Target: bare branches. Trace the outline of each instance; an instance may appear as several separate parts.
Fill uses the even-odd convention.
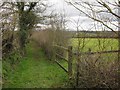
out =
[[[36,6],[37,2],[33,2],[31,3],[30,4],[30,8],[29,6],[28,13],[30,11]]]
[[[108,10],[109,12],[110,13],[119,18],[120,18],[120,16],[113,12],[111,8],[111,7],[101,0],[101,1],[96,0],[98,1],[97,2]]]
[[[99,10],[99,11],[94,9],[94,5],[93,5],[88,2],[83,2],[83,4],[81,3],[77,3],[69,2],[69,4],[76,8],[76,9],[82,13],[89,18],[100,23],[104,26],[111,30],[112,31],[117,34],[117,32],[111,27],[107,24],[106,24],[104,20],[100,18],[99,13],[102,12],[108,13],[108,12],[112,14],[114,17],[119,18],[120,18],[120,16],[113,12],[111,8],[111,7],[101,0],[102,1],[98,1],[98,0],[96,1],[103,7],[101,8],[105,8],[108,10]],[[86,9],[90,11],[92,12],[85,11],[83,10],[87,10]],[[113,25],[119,27],[117,25],[113,24]],[[82,8],[79,7],[80,4]],[[86,4],[88,6],[85,6]],[[84,3],[85,5],[83,5]]]

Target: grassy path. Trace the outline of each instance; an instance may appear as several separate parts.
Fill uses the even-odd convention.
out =
[[[42,51],[37,44],[36,44],[32,42],[27,46],[27,54],[25,58],[22,58],[21,62],[19,64],[14,71],[10,73],[6,84],[5,83],[5,87],[16,88],[50,88],[59,87],[63,87],[68,79],[67,74],[55,63],[48,60],[47,59]]]

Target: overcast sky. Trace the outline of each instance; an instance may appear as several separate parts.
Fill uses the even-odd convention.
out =
[[[72,30],[76,30],[76,23],[79,19],[79,25],[80,25],[79,29],[81,30],[85,29],[83,30],[90,30],[92,28],[93,31],[94,30],[96,29],[92,27],[94,27],[95,26],[93,26],[95,22],[92,22],[94,21],[90,19],[83,15],[77,10],[72,6],[68,5],[64,0],[49,0],[49,2],[52,6],[53,5],[50,10],[55,10],[56,13],[61,13],[65,12],[66,16],[66,19],[70,21],[67,23],[67,25],[68,29]],[[101,24],[97,24],[99,25],[97,26],[100,31],[101,28]],[[88,1],[92,3],[95,1],[95,0],[90,0]],[[116,24],[118,22],[116,20],[112,22]],[[85,0],[87,1],[89,0],[87,0]],[[113,1],[115,0],[111,0]]]
[[[90,21],[87,17],[83,16],[79,16],[80,14],[80,12],[74,8],[74,7],[69,5],[63,0],[49,0],[49,3],[53,4],[55,6],[52,7],[53,11],[54,9],[56,13],[64,13],[65,11],[66,19],[68,20],[67,25],[68,29],[72,30],[76,30],[76,23],[79,19],[79,24],[81,24],[81,27],[85,28],[83,29],[88,29],[90,26],[88,28],[88,25],[92,23]],[[85,27],[86,25],[87,27]]]

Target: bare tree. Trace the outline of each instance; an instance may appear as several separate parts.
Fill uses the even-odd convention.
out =
[[[79,11],[80,11],[81,15],[85,16],[91,19],[92,20],[93,20],[97,23],[95,23],[97,27],[97,25],[98,23],[102,25],[102,27],[104,27],[103,31],[104,29],[107,30],[112,31],[118,38],[118,44],[119,42],[118,47],[119,51],[118,54],[118,58],[117,63],[119,67],[120,65],[120,24],[119,26],[120,22],[120,15],[119,13],[120,9],[119,11],[120,7],[120,1],[118,0],[111,1],[109,0],[96,0],[92,1],[82,0],[67,0],[66,2],[73,6],[75,8]],[[120,81],[120,75],[118,72],[118,77]],[[104,45],[102,48],[103,51],[104,47]],[[105,43],[105,40],[102,42]],[[118,28],[118,32],[117,30]],[[118,66],[117,68],[119,68]]]
[[[82,1],[75,0],[77,1],[68,1],[68,3],[72,5],[74,7],[84,15],[92,19],[93,20],[101,23],[106,27],[111,30],[115,33],[117,34],[117,32],[118,31],[114,30],[114,28],[104,22],[110,22],[113,26],[118,27],[120,26],[113,23],[112,22],[112,21],[118,19],[116,18],[120,18],[119,14],[117,14],[117,9],[118,11],[119,6],[118,2],[112,2],[106,1],[106,2],[102,0],[95,0],[94,2],[90,2],[81,0]]]

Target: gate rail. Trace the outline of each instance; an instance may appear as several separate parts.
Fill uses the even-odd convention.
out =
[[[69,77],[72,77],[72,63],[73,57],[72,53],[73,55],[72,50],[72,46],[68,46],[67,48],[59,45],[53,45],[54,47],[63,49],[64,50],[67,52],[68,52],[68,59],[67,59],[61,55],[57,53],[55,53],[55,62],[67,73],[68,73]],[[67,62],[68,66],[68,69],[64,68],[60,63],[57,59],[56,61],[57,58],[59,58]]]

